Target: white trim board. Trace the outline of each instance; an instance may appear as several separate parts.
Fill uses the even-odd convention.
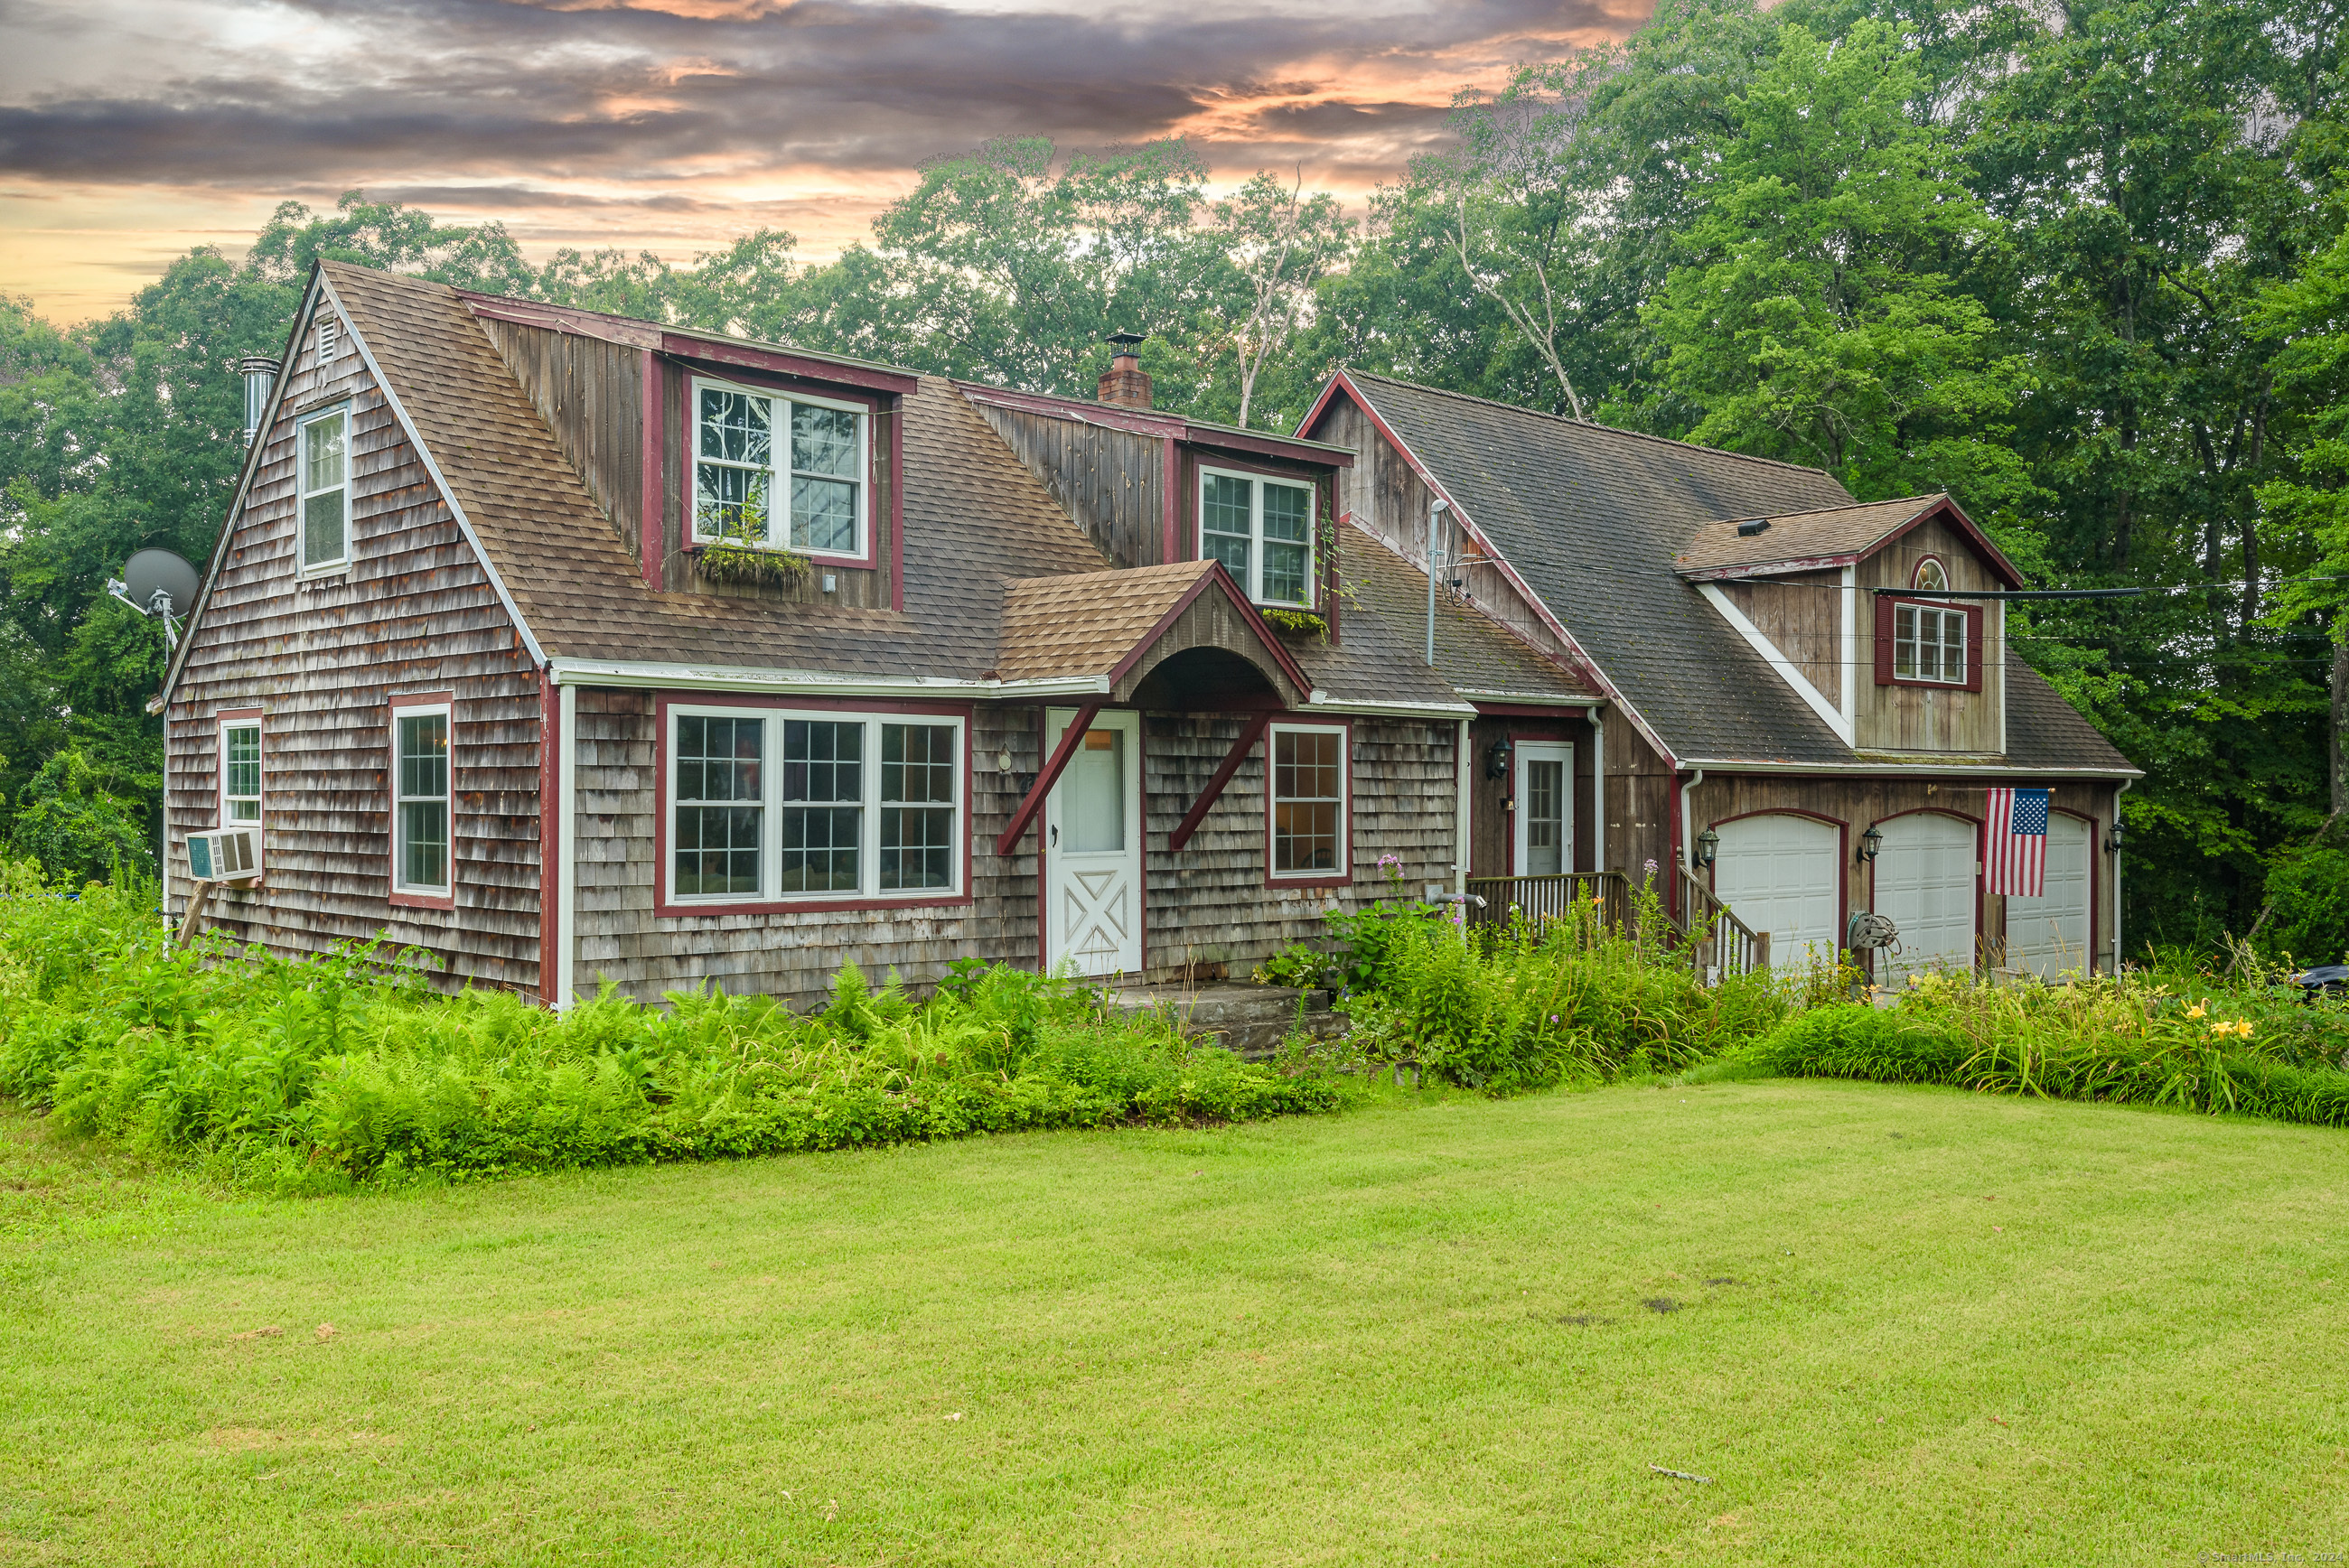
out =
[[[1696,584],[1700,593],[1734,630],[1750,645],[1847,746],[1854,746],[1855,728],[1852,720],[1822,695],[1755,625],[1741,614],[1716,585],[1709,583]],[[1845,672],[1845,686],[1855,685],[1848,670]]]

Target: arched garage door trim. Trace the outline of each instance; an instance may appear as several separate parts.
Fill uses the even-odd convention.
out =
[[[1850,830],[1848,822],[1826,814],[1795,807],[1766,807],[1709,820],[1707,826],[1716,831],[1723,826],[1761,818],[1797,818],[1835,829],[1837,847],[1834,888],[1836,902],[1836,928],[1832,935],[1837,950],[1840,952],[1847,931],[1850,913],[1850,881],[1848,871],[1851,861]],[[1708,870],[1707,883],[1717,898],[1720,894],[1717,864]],[[1782,954],[1773,952],[1773,966],[1782,962]]]
[[[1869,825],[1878,828],[1908,817],[1936,816],[1965,823],[1973,833],[1974,862],[1972,905],[1973,938],[1971,963],[1977,965],[1982,962],[1985,902],[1983,867],[1985,819],[1962,810],[1939,807],[1925,807],[1893,812],[1872,820]],[[1878,862],[1868,862],[1869,906],[1872,911],[1882,912],[1882,896],[1878,885]]]

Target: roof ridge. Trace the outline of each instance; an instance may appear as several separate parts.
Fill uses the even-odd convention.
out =
[[[1827,469],[1721,449],[1584,419],[1580,420],[1492,398],[1347,366],[1340,366],[1340,373],[1492,407],[1577,428],[1596,430],[1732,459],[1737,461],[1769,466],[1835,480]]]

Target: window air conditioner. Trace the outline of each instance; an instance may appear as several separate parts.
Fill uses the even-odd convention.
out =
[[[244,882],[257,879],[261,872],[261,837],[258,826],[248,825],[189,834],[186,843],[191,877],[196,882]]]

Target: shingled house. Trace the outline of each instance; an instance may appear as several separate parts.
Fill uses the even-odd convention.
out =
[[[1702,918],[1718,903],[1770,940],[1774,961],[1791,965],[1841,944],[1855,910],[1888,914],[1901,934],[1877,978],[1890,983],[1928,965],[2002,965],[2048,975],[2118,959],[2117,799],[2139,773],[2031,667],[2008,655],[2002,600],[1950,596],[2019,589],[2020,574],[1946,495],[1860,505],[1827,473],[1595,426],[1361,373],[1333,377],[1299,431],[1358,454],[1337,477],[1341,510],[1423,573],[1432,555],[1447,598],[1508,629],[1523,646],[1588,678],[1600,698],[1582,713],[1514,699],[1454,670],[1451,684],[1476,707],[1468,769],[1471,871],[1480,880],[1654,868],[1659,890],[1680,912]],[[2002,785],[2053,789],[2044,898],[1990,897],[1982,877],[1986,790]]]
[[[1221,428],[1152,410],[1138,363],[1123,356],[1095,400],[1033,397],[611,315],[546,307],[328,262],[316,271],[275,375],[194,614],[158,701],[167,721],[167,896],[189,901],[188,833],[251,823],[263,850],[257,884],[206,888],[210,919],[289,954],[378,935],[438,954],[447,980],[507,985],[560,1005],[607,980],[639,998],[704,984],[808,998],[847,960],[923,985],[959,956],[1149,977],[1250,965],[1399,876],[1413,890],[1455,883],[1464,729],[1477,711],[1425,662],[1410,563],[1335,516],[1344,448]],[[1589,705],[1590,683],[1491,620],[1446,608],[1446,647],[1531,704]]]

